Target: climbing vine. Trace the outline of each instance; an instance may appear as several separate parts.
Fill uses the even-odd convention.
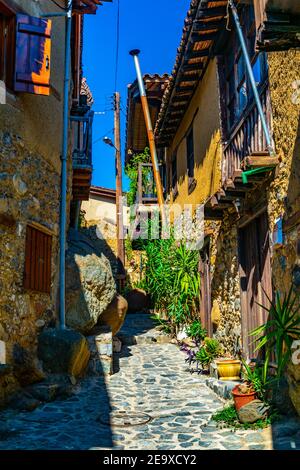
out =
[[[150,163],[150,152],[147,146],[142,153],[134,155],[130,160],[130,161],[125,168],[125,172],[128,177],[130,181],[129,188],[127,195],[127,203],[129,207],[130,207],[136,203],[136,197],[138,189],[138,171],[140,163]],[[146,167],[143,171],[143,180],[148,176],[150,169]]]

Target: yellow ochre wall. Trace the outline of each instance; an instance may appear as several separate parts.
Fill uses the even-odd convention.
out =
[[[172,156],[177,147],[177,164],[178,186],[178,194],[174,202],[172,196],[170,201],[180,205],[187,204],[198,204],[204,202],[208,197],[212,195],[219,189],[221,180],[221,141],[219,111],[218,84],[216,60],[210,61],[210,63],[203,79],[199,85],[179,128],[171,145],[168,152],[169,174],[171,179]],[[188,195],[187,157],[186,159],[186,141],[185,136],[193,121],[194,133],[194,158],[195,162],[194,173],[194,177],[197,182],[196,187],[192,193]]]

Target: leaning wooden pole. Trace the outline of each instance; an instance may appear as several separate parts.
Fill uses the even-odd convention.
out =
[[[157,153],[154,135],[148,102],[143,79],[139,62],[138,54],[141,52],[137,49],[130,51],[130,54],[134,59],[141,100],[145,121],[146,126],[148,135],[149,145],[151,156],[153,168],[153,172],[157,193],[157,197],[161,215],[162,225],[163,229],[167,226],[162,185],[161,180],[159,169]]]

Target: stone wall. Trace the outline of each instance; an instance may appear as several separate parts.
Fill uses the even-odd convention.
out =
[[[268,195],[270,229],[273,229],[276,218],[282,216],[284,220],[285,239],[283,244],[274,247],[272,255],[272,271],[274,288],[282,292],[288,292],[292,283],[300,294],[300,80],[300,51],[291,50],[287,52],[270,53],[268,57],[269,63],[271,95],[273,116],[273,127],[276,150],[282,161],[276,177],[270,187]],[[290,395],[295,407],[300,415],[300,364],[290,364],[288,379],[290,386]]]
[[[38,154],[27,149],[21,137],[6,132],[0,133],[1,151],[0,155],[1,163],[0,184],[1,188],[0,207],[0,285],[1,289],[0,304],[0,339],[6,343],[6,361],[10,364],[14,364],[14,355],[13,351],[16,344],[31,352],[35,352],[37,335],[42,327],[54,321],[56,306],[58,251],[59,217],[60,183],[60,176],[54,168]],[[47,229],[52,235],[51,295],[24,291],[23,285],[24,273],[26,226],[28,222],[38,223]]]
[[[226,212],[222,222],[212,223],[208,223],[207,231],[210,235],[211,289],[212,305],[217,305],[218,309],[218,314],[217,318],[212,318],[213,324],[214,335],[220,342],[224,348],[225,352],[236,355],[241,346],[241,315],[240,286],[238,256],[237,215]]]

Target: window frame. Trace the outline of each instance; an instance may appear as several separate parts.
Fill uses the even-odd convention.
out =
[[[175,199],[177,197],[178,193],[178,174],[177,155],[177,149],[173,152],[171,162],[171,177],[170,182],[171,180],[173,198]]]
[[[233,131],[240,123],[246,110],[252,105],[254,97],[252,89],[245,64],[245,60],[243,58],[243,74],[239,66],[239,62],[243,56],[241,45],[235,28],[233,28],[224,57],[223,64],[223,75],[225,83],[225,98],[224,102],[225,106],[225,118],[226,122],[224,126],[227,136],[230,136]],[[263,86],[268,78],[268,71],[266,54],[262,52],[258,53],[255,50],[256,26],[253,6],[244,6],[240,11],[240,20],[250,57],[252,68],[260,61],[260,74],[261,80],[258,84],[258,87]],[[241,91],[244,86],[246,91],[243,104],[242,102]]]
[[[7,88],[11,91],[13,90],[15,63],[16,32],[16,17],[17,11],[11,7],[6,4],[3,0],[0,0],[0,80],[4,82]],[[4,34],[6,28],[7,29],[7,33],[6,40]]]
[[[23,286],[25,291],[34,292],[40,294],[51,295],[52,264],[53,242],[53,234],[49,231],[38,224],[32,223],[28,223],[26,227],[25,248],[25,258],[24,269]],[[39,266],[42,264],[42,268]]]

